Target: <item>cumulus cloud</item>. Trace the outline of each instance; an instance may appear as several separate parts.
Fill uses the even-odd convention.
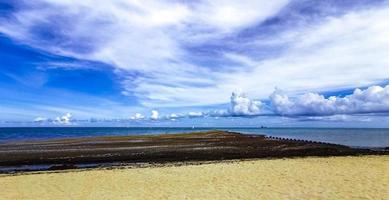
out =
[[[48,118],[42,117],[36,117],[33,121],[37,123],[40,123],[45,122],[49,119]]]
[[[174,121],[180,118],[186,117],[185,116],[181,114],[171,113],[172,114],[168,114],[165,118],[169,120],[173,120]]]
[[[273,109],[277,114],[293,116],[294,115],[323,115],[350,114],[373,113],[389,112],[389,85],[384,87],[378,86],[371,86],[364,90],[357,89],[351,94],[344,97],[340,97],[332,96],[327,98],[322,95],[315,93],[307,93],[297,97],[292,98],[285,94],[280,90],[276,90],[270,97]]]
[[[171,114],[167,117],[173,119],[174,118],[178,118],[179,116],[177,114],[173,113]]]
[[[207,116],[218,118],[219,117],[228,117],[233,116],[229,113],[231,112],[227,109],[221,109],[217,110],[214,110],[207,112],[206,113]]]
[[[59,123],[62,124],[67,125],[71,124],[72,120],[72,114],[70,113],[66,113],[66,114],[60,117],[58,117],[55,119],[55,123]]]
[[[153,120],[158,120],[159,118],[159,112],[156,110],[152,110],[151,113],[150,119]]]
[[[134,114],[136,115],[130,117],[131,120],[140,120],[145,118],[142,114],[138,113]]]
[[[200,117],[204,116],[204,113],[202,112],[189,112],[188,115],[190,117]]]
[[[240,92],[233,92],[230,98],[229,108],[216,110],[204,111],[192,111],[185,114],[172,114],[167,116],[168,119],[173,118],[177,119],[178,118],[182,118],[186,117],[190,118],[213,117],[236,117],[255,116],[259,115],[266,114],[264,109],[262,107],[262,102],[257,100],[253,100],[247,97],[244,93]]]
[[[52,120],[48,118],[44,117],[36,117],[33,121],[33,123],[44,125],[42,124],[48,124],[52,123]]]
[[[243,93],[237,92],[233,92],[230,98],[229,109],[198,112],[190,112],[184,115],[178,115],[174,114],[171,118],[186,117],[242,117],[251,116],[274,115],[278,115],[295,117],[302,116],[307,116],[306,120],[344,121],[348,120],[349,115],[379,113],[389,113],[389,85],[384,87],[378,86],[372,86],[362,90],[356,88],[352,94],[341,97],[334,96],[326,97],[320,94],[311,92],[296,96],[291,97],[277,88],[269,97],[270,103],[269,105],[257,100],[253,100],[249,98]]]
[[[230,108],[229,113],[234,116],[244,116],[257,115],[261,113],[261,107],[262,103],[259,101],[255,101],[248,98],[246,96],[244,93],[241,93],[233,92],[230,98]]]
[[[54,119],[43,117],[37,117],[32,121],[35,123],[43,124],[44,123],[51,124],[55,124],[68,125],[73,124],[71,123],[77,120],[74,120],[71,113],[67,113],[62,116],[58,117],[57,117]]]

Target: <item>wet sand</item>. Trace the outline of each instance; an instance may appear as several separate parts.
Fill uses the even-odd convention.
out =
[[[54,140],[40,141],[8,142],[10,143],[0,144],[0,173],[4,173],[4,168],[11,169],[25,165],[29,166],[44,165],[48,166],[47,169],[62,169],[77,168],[91,164],[98,168],[101,165],[107,166],[114,165],[137,165],[140,163],[153,163],[151,164],[178,162],[214,161],[232,159],[273,158],[297,157],[310,156],[333,156],[379,154],[387,154],[389,151],[376,151],[364,149],[356,149],[339,145],[306,141],[290,140],[266,137],[262,135],[249,135],[229,132],[217,131],[211,131],[207,132],[201,132],[181,134],[130,136],[100,137],[94,137]],[[28,168],[21,171],[33,170],[38,168]]]
[[[0,175],[0,199],[114,199],[376,199],[389,199],[389,156],[350,156],[348,157],[329,157],[323,158],[315,157],[284,159],[264,159],[248,161],[230,162],[223,162],[211,164],[145,168],[70,170],[53,173],[47,172],[38,174]]]

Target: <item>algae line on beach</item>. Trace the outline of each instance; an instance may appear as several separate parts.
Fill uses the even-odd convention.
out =
[[[312,156],[330,156],[353,155],[380,154],[388,154],[389,152],[383,149],[379,150],[359,149],[340,145],[317,142],[269,137],[262,135],[253,135],[222,131],[210,131],[206,132],[198,132],[179,134],[155,135],[120,136],[90,137],[67,139],[61,139],[38,141],[32,141],[12,142],[0,144],[0,173],[10,173],[19,171],[76,168],[106,165],[137,165],[137,163],[159,163],[180,162],[213,161],[231,159],[272,158],[276,158]]]

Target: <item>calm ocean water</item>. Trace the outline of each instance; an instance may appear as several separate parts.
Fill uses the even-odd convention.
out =
[[[144,128],[133,127],[129,128],[113,127],[52,127],[48,128],[38,127],[32,128],[0,128],[0,143],[3,142],[19,140],[34,140],[58,138],[85,137],[116,135],[129,135],[152,134],[165,134],[187,132],[211,130],[224,130],[254,134],[264,134],[270,136],[317,141],[339,144],[356,147],[389,147],[389,129],[369,129],[347,128],[193,128],[152,128],[148,127]]]

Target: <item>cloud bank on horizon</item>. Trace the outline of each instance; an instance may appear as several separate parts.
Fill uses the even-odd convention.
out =
[[[384,87],[378,86],[372,86],[362,90],[360,89],[355,89],[353,93],[344,97],[334,96],[324,97],[326,96],[320,94],[311,92],[296,96],[290,97],[279,89],[276,89],[269,97],[270,102],[267,106],[266,103],[248,98],[244,93],[233,92],[230,99],[230,108],[225,110],[212,111],[203,113],[199,113],[196,117],[202,117],[206,116],[215,117],[248,117],[266,115],[288,116],[292,117],[297,116],[326,116],[350,114],[366,114],[389,113],[389,84]],[[191,112],[186,116],[195,116]],[[177,118],[176,113],[173,117]],[[183,117],[186,115],[179,115]]]
[[[249,98],[243,93],[233,92],[230,99],[230,108],[222,110],[213,110],[205,112],[191,112],[178,114],[174,113],[161,117],[157,110],[151,110],[151,115],[147,118],[138,112],[133,116],[128,119],[133,120],[174,120],[182,118],[222,117],[250,117],[271,115],[276,116],[287,116],[291,117],[302,116],[330,116],[356,114],[366,114],[389,113],[389,85],[384,87],[376,86],[372,86],[364,90],[359,89],[355,89],[353,93],[344,97],[330,96],[327,98],[317,93],[306,93],[292,98],[285,94],[277,88],[270,97],[270,104],[264,109],[265,103],[258,100],[253,100]],[[54,121],[43,117],[38,117],[33,121],[40,123],[50,121],[55,123],[70,124],[72,115],[68,113],[61,117],[57,117]]]
[[[135,121],[209,117],[251,117],[267,115],[284,116],[320,116],[389,113],[389,89],[386,85],[389,75],[389,1],[383,0],[371,1],[365,0],[345,1],[327,0],[316,2],[308,1],[278,0],[271,1],[257,0],[232,1],[226,0],[204,1],[141,1],[133,0],[103,1],[43,0],[31,1],[17,0],[10,2],[0,1],[0,41],[16,50],[1,52],[9,58],[15,57],[25,59],[17,66],[11,66],[10,62],[0,61],[0,93],[9,95],[2,95],[3,120],[15,114],[27,109],[26,116],[44,116],[39,121],[68,112],[79,118],[101,117],[116,118],[126,117]],[[251,97],[238,93],[233,93],[228,104],[229,93],[236,90],[243,91]],[[28,51],[46,59],[38,60],[33,59]],[[80,82],[72,83],[72,77],[79,77]],[[109,94],[101,94],[96,91],[114,91]],[[64,91],[69,95],[57,100]],[[90,81],[94,76],[99,77],[97,81]],[[274,90],[277,86],[286,91]],[[67,78],[58,79],[67,74]],[[20,87],[23,92],[17,93]],[[71,100],[79,99],[80,103]],[[43,95],[35,95],[39,91]]]

